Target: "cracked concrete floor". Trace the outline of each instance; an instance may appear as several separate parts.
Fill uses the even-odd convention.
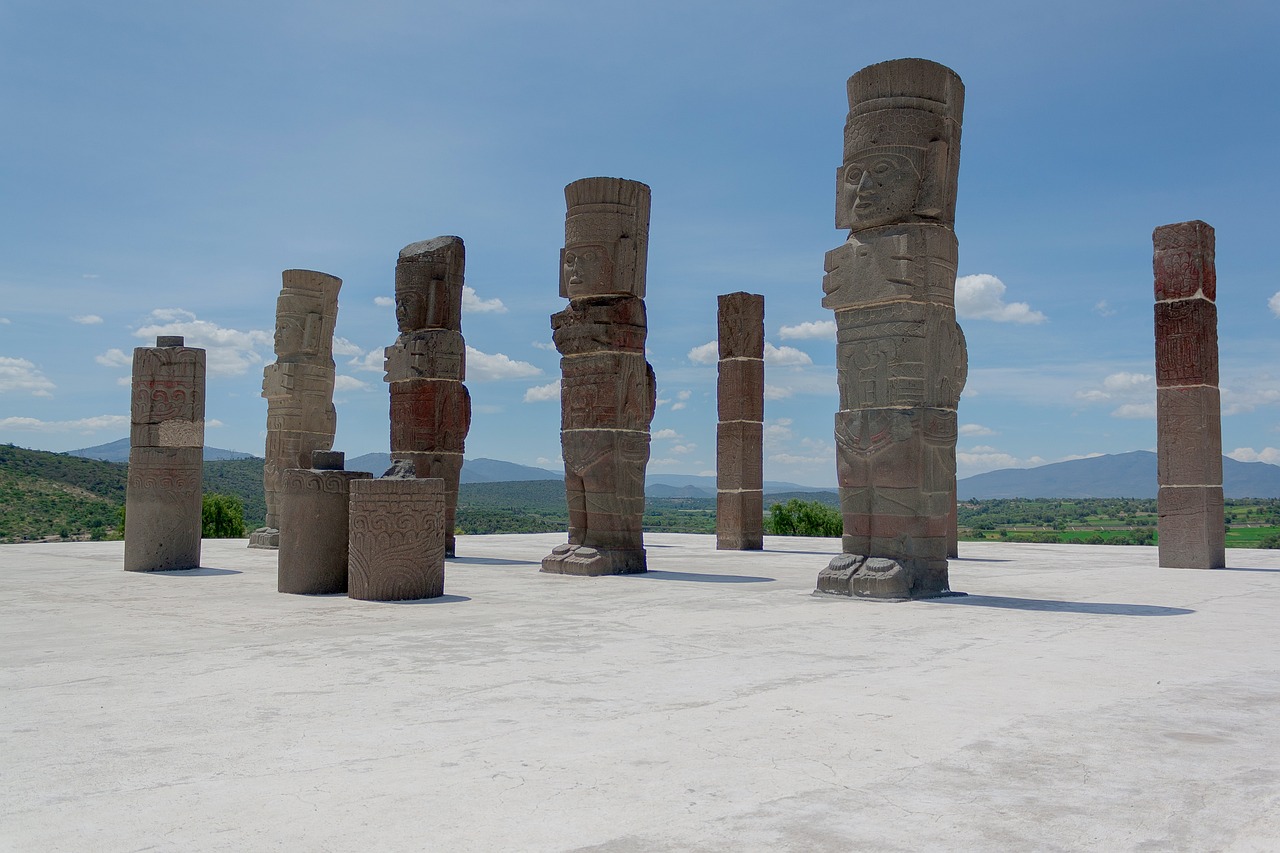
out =
[[[652,851],[787,850],[1276,850],[1280,834],[1280,552],[1230,550],[1228,571],[1159,570],[1154,548],[963,543],[951,584],[969,597],[901,604],[818,599],[809,593],[836,540],[767,538],[764,553],[715,552],[713,537],[652,533],[649,575],[598,579],[543,575],[536,568],[561,535],[463,536],[446,570],[446,597],[432,602],[383,604],[275,593],[275,553],[247,550],[243,541],[205,541],[203,571],[149,575],[123,573],[121,543],[0,546],[0,850],[531,850]]]

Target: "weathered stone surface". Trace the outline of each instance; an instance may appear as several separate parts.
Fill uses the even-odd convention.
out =
[[[764,295],[741,292],[718,295],[718,350],[720,359],[763,359],[765,338],[764,331]]]
[[[1197,220],[1158,227],[1153,232],[1154,255],[1155,297],[1157,301],[1188,298],[1200,296],[1214,302],[1216,295],[1215,233],[1212,227],[1202,221]]]
[[[456,514],[461,470],[464,462],[463,453],[438,453],[397,451],[392,453],[393,467],[397,464],[408,463],[413,476],[424,478],[437,478],[443,480],[445,491],[445,518],[444,525],[447,557],[456,557]],[[393,477],[390,469],[383,477]]]
[[[390,384],[390,445],[392,452],[438,452],[463,453],[471,419],[470,393],[462,383],[450,380],[412,380]]]
[[[643,354],[647,329],[645,306],[642,299],[630,296],[601,296],[576,299],[565,309],[551,316],[554,343],[559,351],[565,356],[601,352],[622,352]]]
[[[1158,387],[1190,385],[1219,385],[1218,362],[1217,315],[1215,304],[1202,297],[1155,303],[1156,351],[1156,379]]]
[[[717,423],[717,490],[761,490],[763,481],[762,448],[763,424],[759,422],[741,421]]]
[[[927,60],[905,59],[869,66],[848,79],[849,111],[845,128],[844,161],[837,174],[836,225],[851,230],[847,242],[826,255],[823,305],[835,309],[840,410],[836,417],[837,468],[844,525],[841,554],[819,577],[818,592],[851,596],[896,599],[948,594],[947,558],[954,537],[956,408],[968,374],[964,335],[955,320],[954,291],[957,251],[953,225],[964,87],[952,70]]]
[[[191,569],[199,566],[202,528],[202,447],[171,447],[137,446],[130,449],[126,502],[124,570],[141,572]]]
[[[133,357],[133,386],[131,412],[131,446],[203,447],[204,441],[205,397],[205,359],[204,350],[184,346],[182,337],[164,336],[157,339],[157,347],[136,347]]]
[[[645,292],[650,206],[650,188],[642,183],[617,178],[595,177],[578,180],[566,186],[566,244],[561,253],[560,295],[571,300],[583,297],[618,294],[644,298]]]
[[[390,383],[420,379],[445,379],[460,382],[465,379],[465,342],[460,332],[446,329],[425,329],[402,334],[395,344],[384,349],[384,381]]]
[[[567,356],[561,359],[562,381],[562,430],[610,429],[639,431],[647,435],[656,404],[656,381],[651,367],[640,353],[622,352],[599,352],[588,355]]]
[[[943,306],[910,302],[897,302],[837,313],[837,364],[845,369],[844,380],[840,386],[840,405],[842,410],[896,406],[956,408],[967,377],[967,357],[964,337],[954,318],[954,310]]]
[[[360,479],[351,482],[349,542],[348,596],[355,599],[378,601],[411,600],[443,596],[445,549],[444,522],[445,501],[444,482],[437,478],[416,479]]]
[[[736,358],[719,361],[717,391],[719,421],[747,421],[762,422],[764,418],[764,378],[765,368],[763,359]]]
[[[1158,388],[1156,392],[1158,440],[1158,482],[1162,485],[1222,485],[1222,476],[1220,392],[1216,386],[1194,386]]]
[[[1158,558],[1160,567],[1207,569],[1225,567],[1225,536],[1223,491],[1221,486],[1171,486],[1161,485],[1158,494]]]
[[[395,290],[397,323],[401,333],[409,333],[425,329],[461,330],[461,310],[464,281],[465,249],[461,238],[454,236],[442,236],[408,245],[400,252],[395,273]]]
[[[305,594],[346,594],[348,585],[348,554],[350,487],[351,481],[372,479],[372,473],[342,470],[342,461],[329,458],[343,455],[317,451],[313,456],[315,464],[327,467],[311,469],[288,469],[283,473],[280,509],[281,522],[278,563],[278,591],[282,593]]]
[[[846,243],[826,254],[823,306],[837,311],[896,301],[926,302],[953,307],[958,254],[957,240],[950,226],[935,224],[885,225],[854,232]]]
[[[763,550],[763,492],[759,490],[735,491],[720,489],[717,493],[717,550]]]
[[[283,288],[278,296],[274,342],[277,361],[265,368],[261,395],[268,400],[267,431],[264,471],[264,488],[267,507],[265,525],[251,534],[249,548],[278,548],[279,538],[279,496],[283,471],[293,468],[311,468],[311,452],[331,449],[336,427],[336,413],[332,401],[336,373],[331,351],[341,279],[321,272],[305,270],[287,270],[282,273]]]

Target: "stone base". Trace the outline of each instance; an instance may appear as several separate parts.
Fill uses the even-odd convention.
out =
[[[280,536],[279,530],[272,528],[263,527],[255,530],[250,534],[248,547],[260,549],[278,549]]]
[[[541,572],[586,576],[597,576],[642,573],[647,571],[646,553],[644,549],[598,549],[593,547],[567,544],[558,546],[541,562]]]
[[[914,573],[907,567],[893,560],[845,553],[838,555],[819,573],[815,594],[836,595],[854,598],[864,598],[888,601],[902,601],[929,598],[964,595],[947,589],[920,588]]]

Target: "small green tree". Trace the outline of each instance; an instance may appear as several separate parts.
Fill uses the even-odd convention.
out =
[[[784,504],[775,504],[770,507],[769,531],[775,535],[833,537],[843,535],[843,521],[839,512],[826,505],[816,501],[804,501],[793,497]]]
[[[242,501],[237,496],[218,494],[205,494],[202,501],[202,537],[214,539],[221,538],[239,538],[244,536],[244,510]]]
[[[1280,549],[1280,533],[1274,533],[1262,539],[1259,544],[1258,548],[1269,549]]]

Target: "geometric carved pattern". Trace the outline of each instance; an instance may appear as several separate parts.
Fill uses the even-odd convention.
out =
[[[374,601],[413,600],[443,596],[445,551],[444,528],[444,482],[436,478],[366,479],[352,481],[349,523],[349,545],[348,594],[350,598]]]
[[[282,520],[278,559],[278,592],[298,594],[334,594],[347,592],[350,485],[353,480],[370,479],[373,475],[366,472],[335,470],[290,469],[283,472],[280,516]]]

